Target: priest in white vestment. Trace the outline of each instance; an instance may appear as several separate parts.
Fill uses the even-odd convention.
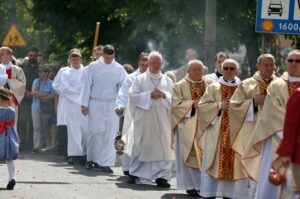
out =
[[[25,94],[26,78],[23,69],[18,66],[12,64],[12,58],[13,52],[11,48],[5,46],[0,48],[1,58],[1,65],[5,66],[7,76],[8,78],[6,86],[7,90],[8,89],[10,97],[12,102],[11,105],[15,110],[15,129],[18,121],[18,107],[20,104]]]
[[[82,113],[87,116],[88,121],[87,146],[87,166],[89,166],[91,162],[97,163],[103,172],[112,173],[114,172],[110,167],[115,165],[116,152],[114,146],[114,140],[118,127],[118,117],[115,112],[117,95],[118,91],[127,75],[127,74],[123,66],[118,63],[114,60],[115,54],[114,46],[106,45],[103,50],[103,58],[91,63],[86,70],[86,75],[83,89],[81,93],[81,97]]]
[[[161,73],[162,57],[160,53],[156,52],[151,52],[149,55],[149,69],[144,73],[138,76],[129,90],[129,102],[132,109],[134,127],[133,131],[134,137],[134,142],[131,155],[130,164],[130,183],[135,183],[135,178],[140,178],[144,180],[151,181],[155,180],[158,187],[170,188],[168,181],[171,176],[172,159],[171,150],[171,104],[173,83],[171,79]]]
[[[70,67],[68,67],[59,75],[60,81],[60,85],[54,88],[58,94],[60,92],[60,96],[65,98],[65,110],[68,114],[66,116],[66,120],[68,136],[68,160],[69,164],[79,163],[84,161],[85,151],[84,153],[85,136],[85,132],[83,128],[86,118],[81,113],[81,109],[80,96],[83,84],[80,81],[81,75],[83,71],[83,67],[81,64],[81,56],[80,51],[72,51],[69,56],[70,62]]]
[[[117,115],[126,117],[124,122],[122,134],[122,139],[125,143],[125,147],[124,152],[121,157],[122,165],[122,169],[125,175],[129,175],[130,160],[130,156],[133,143],[133,129],[132,118],[128,108],[127,109],[129,95],[128,97],[128,91],[136,77],[141,74],[145,72],[148,68],[148,53],[142,52],[139,57],[138,66],[139,66],[137,70],[131,74],[126,77],[118,93],[117,99],[116,102],[117,107],[116,111]]]

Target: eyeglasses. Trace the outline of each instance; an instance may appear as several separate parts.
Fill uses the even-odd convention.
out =
[[[300,59],[289,59],[287,61],[290,63],[296,62],[294,63],[300,63]]]
[[[149,64],[140,64],[140,66],[145,67],[149,66],[147,65]]]
[[[233,71],[237,69],[234,67],[222,67],[224,68],[222,69],[227,71],[228,70]]]

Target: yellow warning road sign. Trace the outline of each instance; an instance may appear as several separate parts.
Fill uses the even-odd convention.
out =
[[[3,46],[8,46],[15,47],[22,46],[26,46],[26,42],[25,40],[18,29],[16,25],[12,25],[9,30],[2,43]]]

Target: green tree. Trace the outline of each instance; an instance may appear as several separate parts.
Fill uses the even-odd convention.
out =
[[[39,46],[39,31],[35,29],[32,23],[33,18],[32,17],[31,13],[32,1],[30,0],[16,1],[16,10],[13,10],[13,4],[12,6],[13,1],[5,0],[1,0],[0,3],[0,10],[1,14],[0,21],[0,42],[2,43],[5,36],[7,34],[10,27],[13,23],[16,24],[22,35],[25,39],[27,44],[27,47],[30,46]],[[13,47],[15,57],[24,57],[26,54],[27,49],[26,47]],[[15,20],[14,17],[14,12],[15,14]]]
[[[205,1],[193,0],[171,0],[167,1],[163,0],[148,0],[144,1],[136,0],[96,0],[53,0],[49,1],[43,0],[32,0],[32,12],[36,29],[47,29],[49,32],[49,45],[48,52],[52,54],[53,59],[65,59],[67,53],[71,48],[78,47],[82,50],[87,60],[91,53],[96,21],[101,21],[100,34],[100,44],[112,43],[116,48],[117,52],[117,59],[122,63],[128,62],[135,65],[136,58],[141,51],[155,49],[162,52],[166,61],[167,69],[178,67],[184,63],[184,52],[186,48],[193,48],[197,50],[201,60],[204,55],[204,47],[203,43],[204,35],[204,15]],[[240,44],[245,44],[248,52],[247,56],[253,73],[255,70],[256,59],[260,53],[259,44],[260,44],[261,34],[255,32],[255,27],[256,1],[250,0],[246,0],[242,2],[234,0],[226,0],[217,2],[217,51],[229,50],[233,51],[237,49]],[[266,37],[268,42],[271,47],[274,42],[274,35],[268,34]]]

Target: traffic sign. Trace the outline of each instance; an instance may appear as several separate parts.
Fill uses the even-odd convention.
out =
[[[4,39],[2,43],[3,46],[8,46],[15,47],[22,46],[26,46],[26,42],[25,40],[18,29],[16,25],[12,25],[9,30]]]
[[[300,34],[300,0],[258,0],[257,8],[256,21],[256,32],[275,33],[296,34]]]

